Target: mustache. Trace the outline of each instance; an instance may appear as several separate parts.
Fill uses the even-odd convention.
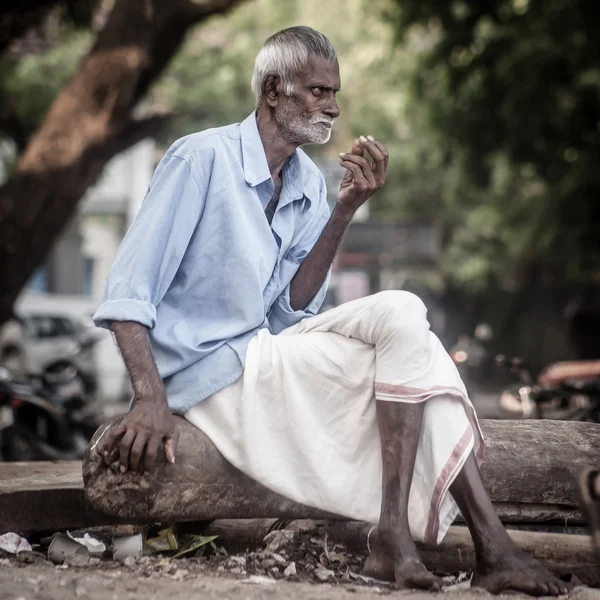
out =
[[[314,116],[316,117],[312,117],[310,121],[312,124],[323,123],[333,126],[335,119],[321,116]]]

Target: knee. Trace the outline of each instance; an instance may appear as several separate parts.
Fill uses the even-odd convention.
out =
[[[399,290],[388,290],[377,293],[373,296],[374,308],[379,323],[386,329],[391,328],[395,331],[400,332],[405,332],[422,333],[429,330],[429,324],[427,320],[427,310],[425,305],[421,299],[416,295],[410,292]]]
[[[425,318],[427,313],[426,307],[422,300],[416,295],[410,292],[399,290],[387,290],[378,293],[373,296],[378,311],[384,314],[392,315],[407,318]]]

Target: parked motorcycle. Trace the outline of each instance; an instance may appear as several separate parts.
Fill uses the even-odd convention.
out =
[[[13,461],[57,460],[78,459],[82,457],[88,442],[103,419],[97,410],[95,404],[75,386],[69,391],[67,386],[76,380],[76,375],[71,372],[60,380],[49,381],[42,376],[33,376],[17,378],[7,369],[0,367],[0,456],[2,460]]]
[[[543,374],[538,378],[534,378],[528,366],[519,357],[509,358],[499,354],[496,358],[496,364],[501,367],[506,368],[518,377],[518,384],[503,391],[499,400],[500,407],[515,416],[525,418],[562,420],[583,421],[600,423],[600,377],[587,377],[554,379],[550,382]]]

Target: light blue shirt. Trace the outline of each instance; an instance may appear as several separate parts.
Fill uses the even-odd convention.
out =
[[[242,373],[248,344],[261,328],[268,328],[275,334],[318,312],[325,296],[327,280],[304,310],[294,311],[290,305],[290,283],[301,263],[318,239],[329,217],[324,178],[312,161],[299,148],[288,160],[282,169],[283,183],[279,203],[270,228],[263,210],[273,195],[274,188],[254,113],[242,123],[192,134],[175,142],[158,165],[140,211],[124,238],[105,285],[102,303],[93,318],[97,326],[108,328],[111,321],[137,321],[148,328],[158,371],[165,382],[170,408],[182,414],[198,402],[235,381]]]

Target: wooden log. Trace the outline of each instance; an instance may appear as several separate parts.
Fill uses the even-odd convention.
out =
[[[128,473],[122,475],[107,468],[94,449],[98,441],[118,420],[109,421],[98,430],[84,458],[83,469],[86,496],[95,509],[128,522],[171,522],[193,520],[197,521],[245,517],[250,518],[320,519],[332,516],[282,497],[250,479],[228,463],[204,434],[182,418],[178,418],[178,428],[181,435],[175,465],[167,465],[162,455],[155,474],[150,476]],[[557,522],[565,525],[586,523],[578,505],[577,475],[586,465],[600,465],[600,424],[551,421],[484,421],[482,426],[486,440],[486,457],[482,470],[484,482],[501,518],[506,522]]]
[[[299,504],[271,491],[246,476],[227,462],[208,438],[190,423],[179,417],[177,425],[180,435],[175,465],[167,464],[163,453],[159,453],[158,465],[154,474],[149,476],[128,472],[124,474],[116,473],[106,467],[94,448],[96,443],[120,418],[115,418],[101,426],[91,441],[83,461],[83,476],[86,496],[92,507],[130,523],[196,521],[245,517],[250,518],[274,517],[287,519],[324,518],[335,516]]]

